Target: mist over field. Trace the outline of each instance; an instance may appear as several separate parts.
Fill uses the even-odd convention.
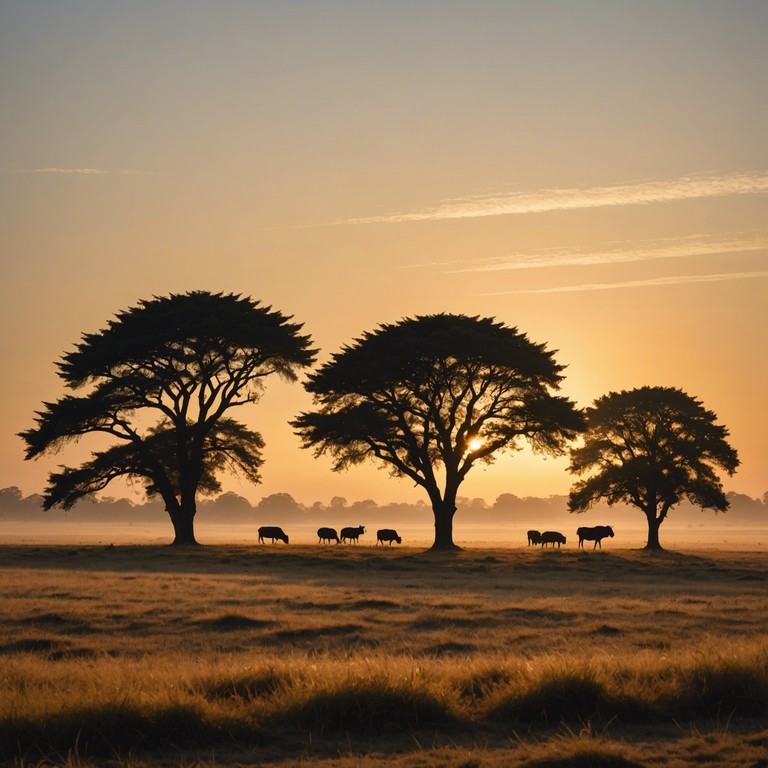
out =
[[[327,503],[302,504],[287,493],[270,494],[254,504],[232,492],[199,502],[196,524],[201,543],[256,543],[259,525],[279,525],[285,529],[292,544],[317,544],[316,528],[364,525],[368,532],[361,537],[360,545],[376,545],[376,528],[395,527],[409,546],[430,546],[434,532],[432,511],[425,502],[379,504],[370,499],[351,501],[336,496]],[[172,536],[172,527],[160,502],[135,503],[127,499],[107,497],[78,503],[72,510],[42,510],[42,498],[36,494],[24,496],[19,487],[0,488],[0,538],[7,543],[166,543]],[[582,515],[567,512],[567,496],[521,497],[505,492],[490,504],[480,498],[459,498],[454,524],[457,543],[472,547],[525,547],[527,529],[563,531],[568,540],[566,546],[576,545],[576,527],[609,524],[615,527],[616,537],[604,546],[623,549],[644,546],[647,528],[643,515],[636,509],[625,505],[598,504]],[[716,513],[684,503],[673,509],[661,530],[666,547],[723,547],[731,549],[761,549],[768,545],[768,494],[761,499],[729,492],[730,509],[725,513]]]

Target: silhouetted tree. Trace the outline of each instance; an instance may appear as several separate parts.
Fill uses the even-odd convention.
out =
[[[98,452],[78,468],[65,467],[50,475],[43,506],[70,508],[78,499],[103,489],[116,477],[140,478],[148,496],[161,496],[174,527],[176,544],[196,544],[194,533],[197,493],[212,494],[221,490],[217,475],[225,469],[240,471],[250,482],[260,482],[262,436],[224,414],[259,399],[265,377],[274,374],[294,382],[297,369],[312,364],[315,354],[309,337],[298,334],[302,326],[254,300],[236,295],[197,291],[140,301],[138,306],[118,313],[101,332],[83,335],[82,341],[57,364],[58,374],[71,389],[90,388],[86,395],[65,397],[37,413],[36,426],[20,435],[27,444],[26,459],[32,459],[92,432],[115,437],[121,442]]]
[[[388,464],[393,475],[408,478],[425,489],[431,502],[435,524],[434,548],[453,548],[452,528],[458,488],[475,462],[491,462],[494,454],[506,449],[517,450],[524,439],[536,450],[555,455],[563,452],[566,444],[583,428],[583,417],[570,400],[550,394],[560,386],[562,369],[544,345],[534,344],[525,335],[490,318],[439,314],[405,319],[395,324],[386,324],[354,341],[309,377],[306,387],[313,395],[317,411],[303,413],[293,422],[306,447],[315,447],[316,456],[327,452],[335,459],[334,470],[341,470],[371,458]]]
[[[255,507],[245,498],[236,493],[230,491],[221,494],[214,498],[205,499],[198,504],[197,517],[203,520],[213,519],[220,522],[251,524],[256,523]]]
[[[728,429],[715,423],[717,416],[703,407],[702,403],[679,389],[648,386],[628,391],[612,392],[598,399],[586,410],[587,426],[583,446],[572,451],[570,471],[578,475],[593,472],[591,476],[576,482],[570,492],[568,505],[571,512],[583,512],[599,499],[605,499],[609,505],[622,501],[643,510],[648,522],[647,550],[660,550],[659,529],[670,509],[685,498],[699,507],[725,511],[729,506],[715,469],[720,469],[732,475],[740,463],[736,452],[726,440]]]
[[[282,492],[272,494],[261,499],[255,508],[258,521],[267,524],[276,523],[300,522],[306,519],[307,511],[305,507],[294,499],[291,494]]]

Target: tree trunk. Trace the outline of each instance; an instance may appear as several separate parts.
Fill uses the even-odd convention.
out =
[[[197,545],[194,533],[194,520],[196,509],[194,506],[190,509],[187,505],[186,507],[179,507],[173,512],[169,512],[173,524],[175,536],[173,543],[174,546]]]
[[[653,514],[646,513],[649,530],[647,543],[645,549],[653,551],[659,551],[663,549],[659,540],[659,530],[663,518],[657,518],[654,512]]]
[[[443,502],[444,503],[433,505],[433,510],[435,522],[435,539],[431,549],[434,550],[454,550],[461,549],[453,543],[452,533],[452,527],[453,519],[456,509],[455,504]]]
[[[193,473],[182,473],[182,478],[180,484],[179,502],[176,508],[176,514],[172,516],[175,534],[173,545],[198,545],[194,533],[194,519],[196,515],[196,493],[198,478],[189,476]]]

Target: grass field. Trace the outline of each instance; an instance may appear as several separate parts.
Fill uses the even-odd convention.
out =
[[[160,546],[0,546],[0,576],[3,599],[0,620],[0,760],[12,766],[390,766],[403,768],[505,766],[768,766],[768,565],[764,552],[703,550],[653,555],[637,550],[470,549],[456,555],[434,555],[415,548],[217,545],[178,551]]]

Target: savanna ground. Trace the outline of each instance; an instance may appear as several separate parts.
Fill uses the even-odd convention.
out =
[[[214,766],[460,768],[508,766],[768,766],[768,564],[763,551],[690,550],[653,555],[606,542],[604,551],[472,548],[455,555],[434,555],[417,548],[293,545],[218,545],[179,550],[162,546],[0,545],[0,760],[11,766]]]

